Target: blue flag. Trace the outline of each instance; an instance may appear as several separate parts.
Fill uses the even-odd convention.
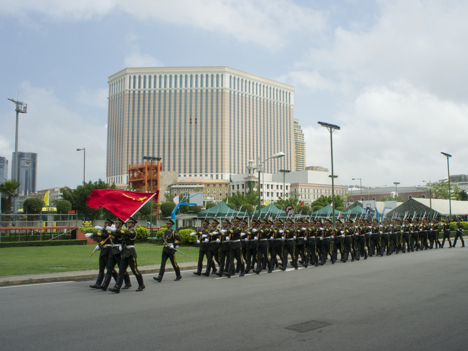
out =
[[[366,216],[370,216],[370,207],[367,207],[366,212]]]
[[[376,207],[375,206],[376,217],[378,221],[379,222],[380,222],[379,217],[379,212],[378,212]]]

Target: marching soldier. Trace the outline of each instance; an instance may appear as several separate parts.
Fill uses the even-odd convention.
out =
[[[371,229],[372,233],[371,242],[371,251],[373,256],[374,254],[383,256],[384,255],[380,253],[381,241],[381,234],[382,226],[381,226],[376,218],[375,217],[372,221]]]
[[[257,261],[258,234],[259,220],[253,219],[251,223],[252,229],[244,229],[246,234],[245,239],[247,250],[246,260],[247,264],[245,272],[247,275],[250,271],[255,265]]]
[[[363,219],[360,219],[358,223],[357,228],[355,228],[356,232],[355,234],[356,236],[355,241],[357,245],[357,249],[358,253],[357,254],[358,257],[364,257],[364,260],[366,260],[368,256],[368,254],[366,250],[366,238],[368,230],[368,227]]]
[[[199,256],[198,260],[197,271],[192,273],[199,276],[202,274],[203,260],[205,256],[208,260],[209,242],[208,238],[209,234],[209,229],[210,223],[206,218],[202,225],[202,231],[198,235],[197,244],[200,244]],[[210,263],[212,269],[215,270],[214,262],[212,260]],[[198,233],[194,232],[190,235],[195,235]],[[208,270],[209,273],[209,269]]]
[[[165,267],[167,259],[169,258],[176,274],[176,279],[173,281],[178,281],[182,279],[179,266],[177,264],[175,258],[175,254],[177,251],[178,246],[181,240],[178,234],[172,227],[175,223],[169,218],[167,221],[167,230],[164,232],[163,237],[164,245],[162,253],[161,263],[158,276],[152,278],[157,281],[161,282],[165,272]],[[209,265],[207,268],[209,269]]]
[[[415,217],[412,219],[412,223],[410,224],[411,242],[411,251],[414,252],[416,246],[416,251],[420,250],[419,249],[419,234],[418,236],[419,228],[418,219],[419,218]]]
[[[219,238],[215,240],[220,243],[220,264],[218,273],[215,273],[220,277],[226,275],[229,279],[231,276],[230,272],[227,269],[228,267],[231,247],[230,242],[229,234],[231,233],[229,228],[231,225],[230,221],[225,217],[222,224],[222,228],[220,231]],[[224,271],[226,267],[226,272]]]
[[[433,249],[435,243],[435,249],[437,249],[440,245],[439,239],[438,236],[439,233],[438,218],[435,216],[432,221],[429,233],[430,250],[431,249]]]
[[[86,237],[98,238],[105,239],[106,242],[100,247],[99,266],[99,271],[98,276],[94,285],[90,285],[90,288],[99,289],[103,281],[105,274],[105,270],[108,266],[109,257],[112,253],[112,245],[108,238],[115,230],[114,220],[106,219],[105,221],[104,228],[97,226],[94,229],[102,231],[94,234],[90,233],[85,234]],[[112,268],[111,276],[115,279],[113,280],[117,280],[118,275],[116,271]]]
[[[353,243],[354,225],[352,219],[348,218],[343,228],[344,239],[343,244],[344,252],[344,256],[342,259],[343,262],[347,262],[350,252],[351,254],[351,262],[353,262],[355,257],[353,252],[352,249]]]
[[[272,273],[272,268],[271,261],[269,257],[269,240],[272,236],[270,234],[270,230],[268,227],[269,223],[268,219],[262,219],[262,228],[258,232],[257,237],[260,245],[257,252],[257,269],[252,269],[257,275],[262,271],[263,265],[263,261],[268,267],[268,273]]]
[[[386,254],[388,257],[389,253],[389,236],[391,228],[389,224],[388,218],[384,218],[382,222],[383,222],[383,225],[380,225],[380,232],[381,236],[380,243],[380,254],[382,258],[386,250]]]
[[[301,261],[299,261],[305,268],[305,244],[304,237],[306,230],[304,226],[304,222],[302,219],[298,219],[297,221],[296,219],[296,235],[297,239],[296,240],[296,260],[300,259],[299,258],[300,255],[301,257]],[[296,265],[298,264],[297,260],[295,263]]]
[[[106,292],[111,280],[111,273],[114,269],[115,265],[120,266],[122,255],[123,248],[122,247],[123,242],[123,238],[121,229],[124,223],[119,217],[116,221],[116,230],[113,232],[107,230],[101,233],[101,236],[104,237],[110,236],[109,240],[111,241],[112,247],[112,251],[109,256],[107,270],[104,280],[103,284],[99,288]],[[127,289],[131,287],[130,279],[126,270],[123,274],[125,285],[122,289]],[[113,234],[108,234],[110,232]]]
[[[404,223],[402,227],[402,244],[401,248],[403,253],[406,253],[406,251],[411,251],[411,243],[410,239],[412,228],[411,224],[411,220],[408,216],[406,219],[405,217]]]
[[[230,272],[233,276],[235,271],[234,264],[234,259],[236,259],[236,263],[240,266],[240,277],[244,276],[244,264],[241,249],[242,249],[241,244],[241,235],[243,232],[239,224],[241,221],[245,221],[245,225],[248,223],[244,220],[242,220],[238,217],[234,217],[233,221],[233,227],[230,231],[228,237],[231,244],[231,248],[229,258],[229,265],[226,272]]]
[[[119,275],[115,286],[109,289],[111,292],[118,293],[120,292],[120,288],[123,282],[127,267],[129,267],[133,273],[139,285],[136,291],[141,292],[145,287],[142,276],[138,269],[137,264],[137,255],[134,246],[135,241],[137,234],[134,228],[137,222],[134,218],[130,217],[127,221],[127,232],[120,231],[119,233],[122,237],[124,241],[121,261],[119,267]]]
[[[442,243],[440,247],[443,248],[444,246],[444,245],[446,238],[449,244],[449,248],[453,247],[450,239],[450,217],[448,217],[445,219],[445,223],[441,223],[440,227],[440,231],[443,232],[443,238]]]
[[[454,249],[455,247],[458,239],[459,237],[462,243],[462,247],[466,247],[465,246],[462,234],[464,230],[461,222],[461,218],[459,215],[457,218],[456,231],[456,233],[453,245]]]
[[[298,269],[296,262],[296,256],[295,252],[296,244],[295,240],[296,238],[295,234],[294,223],[292,219],[286,219],[286,228],[284,231],[284,236],[286,245],[283,247],[284,267],[286,270],[288,261],[288,255],[292,256],[291,257],[291,263],[296,270]]]
[[[282,233],[283,232],[282,227],[283,223],[281,219],[277,219],[275,224],[276,228],[271,230],[271,235],[273,238],[270,243],[271,253],[271,261],[272,269],[276,264],[278,268],[284,271],[285,269],[285,265],[283,253],[283,245],[284,237]],[[277,255],[281,260],[281,265],[278,265]]]
[[[327,259],[327,256],[330,255],[332,263],[334,265],[335,261],[333,253],[333,242],[335,230],[332,226],[332,222],[327,218],[324,224],[325,226],[322,232],[322,236],[323,240],[322,245],[322,259],[320,265],[324,265]]]
[[[207,262],[206,272],[201,274],[205,276],[210,276],[211,267],[215,267],[214,260],[218,263],[218,266],[220,266],[219,251],[220,244],[220,240],[218,237],[220,233],[218,228],[219,222],[216,218],[212,220],[210,229],[208,232],[208,236],[204,239],[205,243],[208,243]],[[213,274],[217,274],[217,270],[213,270]]]
[[[429,226],[428,223],[427,218],[423,217],[422,222],[420,228],[420,242],[421,250],[426,250],[429,248],[427,243]]]
[[[334,236],[333,253],[335,261],[337,261],[337,259],[338,249],[340,252],[341,260],[343,263],[344,255],[344,247],[343,249],[344,235],[343,224],[342,220],[338,219],[337,219],[335,223],[336,227],[333,236]]]

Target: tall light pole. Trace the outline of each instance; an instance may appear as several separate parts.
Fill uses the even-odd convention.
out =
[[[397,186],[401,183],[399,182],[395,182],[393,183],[395,186],[395,200],[396,200],[398,195],[397,194]]]
[[[362,179],[360,178],[352,178],[352,180],[359,180],[360,182],[360,191],[361,199],[359,200],[363,201],[362,194]]]
[[[335,225],[335,210],[334,189],[334,181],[335,175],[334,175],[333,154],[333,150],[332,135],[334,131],[334,130],[338,130],[342,129],[339,126],[323,122],[318,122],[319,125],[328,129],[330,133],[331,157],[331,168],[332,172],[331,176],[332,180],[332,199],[333,207],[332,205],[333,215],[332,223],[334,227]]]
[[[283,173],[283,198],[287,197],[284,195],[286,194],[285,189],[285,174],[291,172],[290,170],[279,170],[279,172]]]
[[[451,207],[451,186],[450,179],[449,162],[449,158],[453,157],[452,156],[452,155],[442,152],[440,153],[447,157],[447,165],[448,177],[449,195],[449,210],[450,220],[452,216]]]
[[[15,149],[14,172],[14,180],[16,180],[19,184],[19,176],[18,171],[19,167],[18,162],[18,143],[19,121],[19,113],[27,113],[27,104],[13,99],[12,98],[8,98],[8,100],[13,102],[16,106],[15,110],[16,112],[16,126],[15,145]],[[18,197],[14,197],[14,212],[16,215],[17,211],[17,201]],[[19,186],[16,190],[16,194],[18,194],[19,188]]]
[[[85,148],[81,148],[83,149],[78,149],[75,151],[84,151],[84,161],[83,176],[83,183],[85,183],[85,162],[86,156],[85,158],[86,153],[85,152]]]
[[[258,163],[258,181],[259,185],[258,198],[258,205],[259,216],[260,218],[260,213],[261,207],[260,209],[261,203],[260,190],[260,176],[262,169],[263,164],[268,160],[271,159],[280,158],[285,156],[284,152],[280,152],[275,154],[261,162],[259,158]]]

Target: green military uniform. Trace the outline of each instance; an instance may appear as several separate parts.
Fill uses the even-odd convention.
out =
[[[295,249],[296,245],[295,236],[295,229],[293,228],[288,228],[284,230],[284,235],[286,244],[283,249],[284,262],[284,266],[282,267],[286,268],[287,267],[288,259],[288,253],[291,257],[291,262],[295,269],[298,269],[296,262],[296,256]],[[294,223],[291,219],[287,219],[286,223],[291,226],[295,224]]]
[[[253,228],[245,229],[246,236],[245,237],[245,241],[247,250],[246,255],[246,261],[247,263],[245,273],[249,273],[252,268],[255,267],[257,260],[257,255],[258,241],[257,234],[258,236],[258,231],[257,227],[259,223],[256,219],[252,219],[252,224]]]
[[[175,258],[176,249],[181,241],[180,237],[176,231],[171,228],[174,224],[173,220],[168,219],[167,227],[168,229],[164,232],[163,237],[164,245],[162,253],[161,263],[159,271],[158,277],[153,277],[154,280],[161,282],[165,272],[165,266],[168,258],[170,260],[176,274],[176,279],[173,281],[178,281],[182,279],[179,266],[177,264]]]
[[[202,274],[203,262],[205,255],[208,261],[209,241],[208,237],[209,235],[209,225],[210,225],[209,221],[205,219],[203,223],[203,227],[201,231],[198,235],[197,244],[200,244],[198,262],[197,267],[197,271],[192,273],[199,276]],[[216,269],[213,261],[210,261],[211,268],[215,271]],[[210,271],[210,266],[207,265],[208,276]],[[191,234],[198,234],[195,232]]]
[[[273,238],[270,243],[271,253],[271,263],[273,268],[277,262],[277,256],[279,256],[281,260],[281,264],[277,267],[284,271],[285,269],[285,265],[283,253],[283,243],[284,239],[283,234],[283,229],[281,229],[283,223],[281,219],[276,219],[276,228],[271,230],[270,234]]]
[[[232,231],[228,228],[231,224],[226,217],[223,221],[223,229],[221,229],[217,241],[219,240],[220,246],[220,263],[219,270],[217,274],[220,277],[224,275],[230,278],[231,274],[227,269],[229,264],[229,259],[231,247],[230,242],[229,235]]]
[[[214,261],[218,262],[218,266],[220,266],[219,251],[219,247],[220,247],[219,243],[220,241],[218,237],[220,233],[218,228],[219,222],[217,219],[213,219],[210,231],[208,231],[208,236],[203,240],[208,244],[207,261],[207,265],[206,272],[201,274],[206,276],[210,276],[210,267],[214,267]],[[218,274],[214,269],[212,274]]]
[[[447,217],[444,223],[441,223],[439,228],[442,233],[443,231],[443,238],[441,246],[442,249],[444,247],[445,241],[447,238],[449,245],[450,249],[452,246],[452,244],[450,238],[450,219],[451,218]]]
[[[269,240],[271,236],[269,227],[267,228],[268,223],[268,219],[263,219],[262,222],[263,227],[258,230],[258,235],[259,247],[257,251],[257,269],[252,270],[258,274],[262,271],[264,264],[268,266],[268,273],[272,273],[272,268],[271,261],[269,257]]]
[[[99,243],[99,247],[100,252],[99,259],[99,271],[98,276],[94,285],[90,285],[91,288],[99,289],[103,281],[105,274],[105,270],[108,266],[109,257],[112,253],[112,245],[109,237],[114,229],[115,231],[114,221],[107,219],[106,220],[103,228],[99,227],[95,227],[96,230],[100,230],[101,231],[88,236],[86,237],[90,237],[104,240]],[[112,270],[111,274],[115,281],[118,275],[114,268]]]
[[[242,220],[236,216],[233,220],[234,228],[230,231],[229,236],[229,241],[231,245],[229,255],[229,263],[228,267],[226,271],[233,275],[235,270],[234,265],[234,258],[236,261],[239,265],[240,271],[240,277],[244,276],[245,272],[244,269],[244,265],[242,253],[241,234],[243,233],[242,229],[237,224]]]
[[[320,264],[323,265],[325,264],[328,255],[332,256],[331,257],[332,263],[333,265],[335,263],[335,259],[333,254],[333,250],[335,229],[331,227],[331,222],[328,218],[326,221],[327,225],[323,230],[322,251],[322,259]]]
[[[134,245],[137,234],[133,227],[137,222],[134,218],[130,217],[127,221],[127,226],[131,225],[127,232],[120,231],[119,234],[121,235],[123,243],[122,246],[123,247],[121,261],[119,267],[119,275],[115,287],[108,290],[119,294],[122,282],[123,282],[127,267],[129,267],[134,275],[139,285],[136,291],[138,292],[142,291],[145,287],[142,276],[138,269],[137,262],[137,254],[135,250]]]
[[[459,216],[457,219],[456,230],[456,234],[454,240],[453,247],[455,247],[458,239],[459,237],[462,243],[462,247],[465,247],[464,240],[462,235],[464,230],[463,226],[461,222],[461,218]]]

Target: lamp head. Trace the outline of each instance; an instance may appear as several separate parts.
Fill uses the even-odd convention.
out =
[[[280,158],[285,156],[285,153],[284,152],[281,152],[277,153],[270,157],[273,158]]]
[[[339,126],[319,121],[318,124],[319,124],[323,127],[339,130],[340,130],[340,127]]]
[[[447,157],[451,157],[453,156],[447,153],[442,152],[440,153]]]

